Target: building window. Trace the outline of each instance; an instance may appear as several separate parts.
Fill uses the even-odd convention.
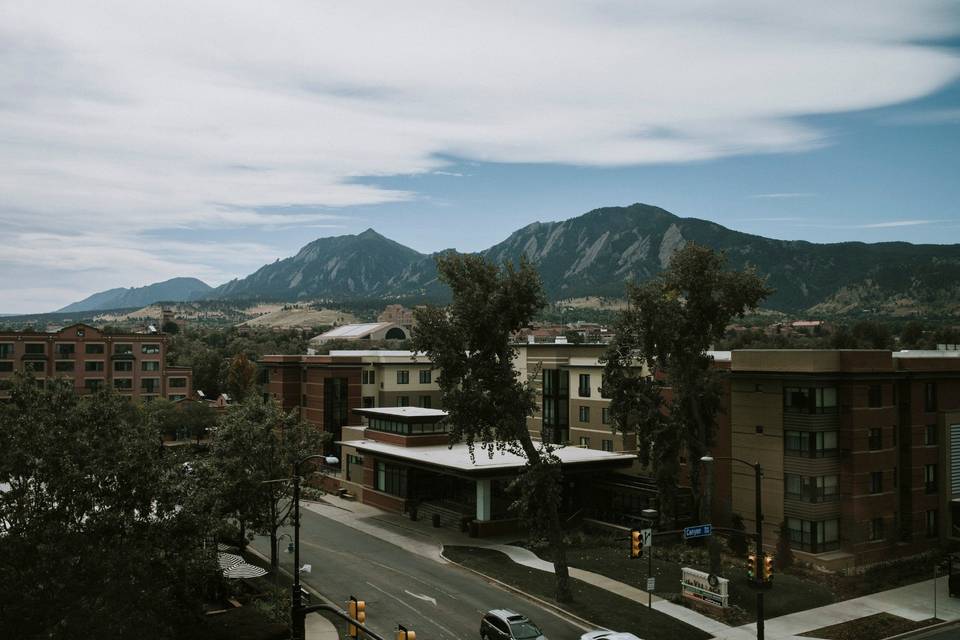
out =
[[[155,372],[160,370],[160,361],[142,361],[141,365],[142,371],[149,372]]]
[[[73,358],[75,354],[75,344],[71,343],[57,343],[54,352],[56,358]]]
[[[431,396],[427,395],[422,395],[419,399],[419,406],[422,408],[432,408],[432,400]]]
[[[96,391],[102,389],[104,383],[103,379],[86,379],[84,382],[84,388],[90,391]]]
[[[141,347],[142,354],[160,354],[160,345],[153,343],[143,343]]]
[[[579,374],[578,395],[581,397],[591,397],[590,375],[588,374]]]
[[[608,439],[603,439],[601,447],[602,451],[613,452],[613,441]]]
[[[375,397],[371,396],[364,396],[362,399],[362,408],[375,408]]]
[[[0,372],[12,372],[14,363],[11,361],[0,361]]]
[[[132,391],[133,383],[132,378],[114,378],[114,388],[119,391]]]
[[[361,373],[361,380],[362,384],[375,384],[375,370],[363,370]]]
[[[935,412],[937,409],[937,388],[936,383],[925,383],[924,408],[925,412]]]
[[[875,494],[883,492],[883,475],[882,471],[875,471],[871,472],[870,479],[870,493]]]
[[[430,384],[432,381],[432,372],[429,368],[424,370],[419,370],[419,380],[420,384]]]
[[[100,343],[86,343],[85,346],[85,353],[89,355],[101,355],[105,353],[105,348],[104,344]]]
[[[590,406],[579,406],[579,422],[584,423],[588,423],[590,420]]]
[[[141,393],[151,394],[160,392],[160,380],[156,378],[143,378],[141,381],[141,387],[140,389]]]
[[[78,328],[76,331],[76,335],[79,337],[84,337],[85,335],[85,330],[81,328]]]
[[[410,405],[410,400],[409,396],[403,395],[397,397],[397,407],[406,407]]]
[[[181,389],[187,387],[187,379],[183,377],[177,377],[173,378],[168,378],[168,387],[172,389]]]
[[[937,424],[929,424],[925,426],[924,445],[937,445]]]
[[[928,494],[934,494],[938,492],[937,471],[937,464],[926,464],[924,468],[924,474],[925,492]]]
[[[838,433],[835,431],[813,432],[786,430],[784,434],[784,455],[808,457],[830,457],[838,454]]]
[[[543,425],[541,437],[544,442],[555,444],[563,444],[569,440],[569,375],[567,371],[555,369],[543,369],[542,374],[542,415]]]
[[[55,364],[55,372],[61,372],[59,373],[69,372],[73,372],[75,369],[75,363],[72,361],[56,361]]]
[[[802,476],[795,474],[790,474],[788,473],[784,475],[785,489],[785,495],[789,498],[802,498]]]
[[[10,359],[14,357],[14,343],[0,343],[0,359]]]
[[[114,345],[114,355],[133,355],[133,345],[130,343],[118,343]]]
[[[878,541],[883,539],[884,533],[884,522],[882,518],[872,518],[869,524],[868,540],[873,541]]]
[[[603,407],[601,411],[601,420],[602,424],[606,425],[610,425],[610,411],[608,407]]]
[[[882,448],[882,430],[879,428],[871,428],[869,431],[868,446],[870,450],[877,450]]]
[[[811,521],[794,518],[787,518],[788,534],[792,547],[815,553],[819,553],[839,548],[839,521],[836,519],[820,521]]]
[[[938,510],[935,509],[926,511],[926,536],[929,538],[933,538],[938,537],[939,533],[938,528]]]
[[[815,414],[837,412],[837,389],[833,387],[785,387],[783,391],[783,407],[785,412]]]
[[[46,369],[46,364],[45,360],[36,360],[32,361],[28,360],[23,362],[24,371],[36,373],[45,373]]]
[[[409,370],[397,370],[396,375],[396,384],[409,384]]]
[[[25,355],[45,355],[45,345],[42,343],[26,343],[25,346]]]
[[[113,363],[113,367],[115,372],[133,372],[133,361],[117,361]]]
[[[882,406],[882,386],[878,384],[869,386],[868,395],[868,406],[874,408]]]
[[[378,491],[405,498],[407,490],[407,469],[398,466],[378,461],[376,463],[376,482],[375,487]]]
[[[84,366],[85,372],[100,372],[104,371],[105,365],[104,361],[85,361]]]
[[[579,439],[579,446],[582,448],[590,448],[590,437],[581,436]]]

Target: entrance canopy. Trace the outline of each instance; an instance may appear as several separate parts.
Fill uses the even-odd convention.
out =
[[[466,444],[407,447],[368,439],[347,441],[339,443],[381,458],[388,458],[414,466],[426,467],[445,474],[475,477],[508,476],[516,474],[526,463],[525,458],[505,451],[495,451],[492,456],[477,445],[473,461]],[[605,470],[630,467],[636,458],[633,454],[616,453],[575,447],[562,447],[554,450],[554,454],[559,458],[565,471],[582,471]]]

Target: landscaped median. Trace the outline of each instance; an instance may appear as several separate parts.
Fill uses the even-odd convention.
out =
[[[493,549],[463,546],[445,546],[443,553],[448,559],[484,575],[505,583],[520,591],[547,602],[597,626],[619,631],[631,632],[647,640],[703,640],[711,636],[707,633],[655,610],[648,609],[645,603],[640,603],[574,579],[570,580],[575,602],[560,604],[555,599],[555,578],[553,574],[513,563],[504,553]]]

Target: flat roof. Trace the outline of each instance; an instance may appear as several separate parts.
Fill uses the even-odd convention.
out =
[[[447,412],[437,409],[409,406],[395,407],[359,408],[353,409],[354,413],[371,417],[389,417],[404,418],[408,419],[413,418],[427,418],[438,419],[448,416]]]
[[[486,450],[476,446],[474,460],[470,458],[469,450],[466,444],[418,446],[412,447],[400,446],[368,439],[337,442],[373,454],[378,454],[419,464],[441,467],[459,472],[471,472],[508,471],[521,468],[526,464],[526,458],[504,451],[495,451],[491,457]],[[623,468],[637,458],[635,454],[609,452],[572,446],[556,448],[553,452],[559,457],[563,465],[598,465]]]
[[[378,322],[374,323],[348,324],[336,327],[322,334],[317,337],[324,338],[340,338],[359,337],[373,332],[379,329],[395,325],[391,322]]]

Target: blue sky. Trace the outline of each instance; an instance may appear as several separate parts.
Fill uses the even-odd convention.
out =
[[[247,2],[171,2],[149,7],[109,1],[92,8],[66,3],[7,2],[0,9],[0,213],[8,242],[0,257],[0,312],[40,312],[115,286],[139,286],[175,276],[197,276],[215,285],[289,254],[316,237],[359,232],[369,227],[420,251],[483,249],[534,220],[562,220],[598,207],[643,202],[767,237],[821,241],[959,242],[960,230],[960,3],[934,0],[770,3],[747,0],[637,3],[621,0],[506,2],[349,3],[279,0],[270,7]]]

